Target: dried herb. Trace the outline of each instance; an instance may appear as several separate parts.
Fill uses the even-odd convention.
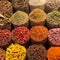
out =
[[[14,26],[14,27],[18,26],[23,25],[28,27],[28,21],[29,23],[28,14],[25,14],[27,13],[20,11],[18,11],[12,15],[9,19],[9,20]]]
[[[51,28],[60,27],[60,12],[58,11],[53,11],[47,14],[46,24],[48,28]]]

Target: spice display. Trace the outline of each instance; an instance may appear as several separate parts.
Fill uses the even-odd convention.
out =
[[[44,46],[37,44],[39,45],[34,45],[36,44],[29,46],[29,48],[27,50],[27,54],[28,60],[47,60],[47,52],[45,48],[46,47],[42,47]]]
[[[11,30],[11,24],[9,23],[9,19],[4,16],[1,14],[0,15],[0,29],[7,29]]]
[[[0,60],[5,60],[5,49],[4,51],[1,47],[0,49]]]
[[[60,12],[58,11],[53,11],[47,14],[46,24],[48,28],[56,28],[60,27]]]
[[[49,60],[60,60],[60,47],[52,47],[50,48],[49,48],[47,53],[48,59]]]
[[[34,42],[39,43],[45,43],[46,41],[46,40],[48,33],[48,29],[46,27],[42,26],[35,26],[31,28],[30,32],[31,38],[33,42],[34,44]]]
[[[60,8],[60,0],[48,0],[47,4],[46,2],[45,10],[46,12],[50,12],[54,10],[59,10]]]
[[[18,27],[13,30],[12,31],[12,38],[13,42],[18,43],[23,45],[27,44],[27,43],[29,40],[30,36],[29,29],[28,29],[25,27],[23,26],[19,26],[21,27]]]
[[[60,46],[60,28],[55,28],[50,30],[49,29],[48,38],[49,42],[51,46]]]
[[[0,1],[0,13],[1,13],[8,18],[11,17],[12,13],[13,15],[12,4],[8,1],[2,1],[4,0]]]
[[[44,11],[38,8],[34,9],[29,15],[30,22],[30,26],[40,25],[44,25],[45,24],[46,14]]]
[[[19,11],[17,10],[23,11],[28,13],[29,12],[28,7],[29,9],[28,5],[28,1],[30,0],[11,0],[13,7],[15,11]]]
[[[5,47],[9,45],[11,41],[11,34],[9,30],[0,30],[0,47]]]
[[[45,5],[47,1],[45,0],[29,0],[30,11],[31,11],[36,8],[39,8],[44,10],[45,9]]]
[[[20,11],[18,11],[12,15],[9,19],[9,20],[14,26],[15,27],[22,25],[26,26],[27,28],[28,26],[29,21],[28,14],[27,13]]]
[[[6,60],[25,60],[26,54],[26,48],[25,47],[18,44],[12,44],[7,48],[6,53]]]

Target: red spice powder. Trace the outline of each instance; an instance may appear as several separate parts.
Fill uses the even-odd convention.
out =
[[[3,47],[8,45],[11,41],[11,34],[9,30],[0,30],[0,46],[2,46]]]
[[[23,26],[19,26],[21,27],[18,27],[13,30],[12,31],[12,38],[13,42],[17,43],[24,44],[28,41],[29,41],[30,36],[29,29]]]

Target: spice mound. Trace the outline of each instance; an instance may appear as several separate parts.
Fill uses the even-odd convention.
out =
[[[28,13],[28,1],[30,0],[11,0],[13,7],[15,11],[19,11],[17,10],[23,11]]]
[[[11,24],[9,24],[9,19],[3,15],[1,13],[0,16],[0,29],[7,29],[11,30]]]
[[[21,25],[28,26],[28,20],[29,22],[28,15],[28,14],[24,12],[20,11],[18,11],[14,13],[9,19],[10,22],[15,26],[20,26]]]
[[[0,13],[1,13],[5,16],[9,18],[10,18],[13,13],[12,5],[9,1],[5,1],[1,0],[0,3]]]
[[[50,30],[49,29],[48,37],[49,43],[54,46],[60,46],[60,28],[55,28]]]
[[[47,60],[47,52],[45,48],[46,47],[42,47],[44,46],[38,44],[38,45],[35,44],[30,46],[29,47],[27,50],[27,54],[28,60]]]
[[[29,41],[30,36],[29,29],[23,26],[19,26],[21,27],[18,27],[13,30],[12,31],[12,39],[15,43],[19,43],[24,45],[25,44]]]
[[[54,10],[59,10],[60,8],[60,0],[48,0],[48,2],[46,4],[45,8],[46,12],[50,12]]]
[[[48,28],[51,28],[60,27],[60,12],[58,11],[53,11],[47,14],[46,24]]]
[[[40,43],[41,42],[45,41],[47,37],[48,33],[48,29],[46,27],[42,26],[35,26],[31,28],[30,33],[32,41]]]
[[[25,47],[18,44],[12,44],[7,48],[6,53],[6,60],[24,60],[26,56],[26,48]]]
[[[44,10],[46,2],[48,1],[45,0],[29,0],[30,11],[31,11],[36,8],[39,8]]]
[[[60,47],[53,47],[49,48],[47,52],[48,60],[60,60]]]
[[[1,47],[0,49],[0,60],[5,60],[5,49],[4,51]]]
[[[46,14],[44,11],[38,8],[34,9],[29,15],[30,23],[31,26],[38,25],[44,25],[45,24]]]
[[[10,31],[6,29],[7,30],[0,30],[0,46],[3,47],[8,46],[10,44],[11,40],[11,35]]]

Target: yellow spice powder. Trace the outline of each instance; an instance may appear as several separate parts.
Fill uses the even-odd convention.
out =
[[[18,44],[12,44],[7,48],[6,53],[6,60],[24,60],[26,56],[26,48],[25,47]]]

